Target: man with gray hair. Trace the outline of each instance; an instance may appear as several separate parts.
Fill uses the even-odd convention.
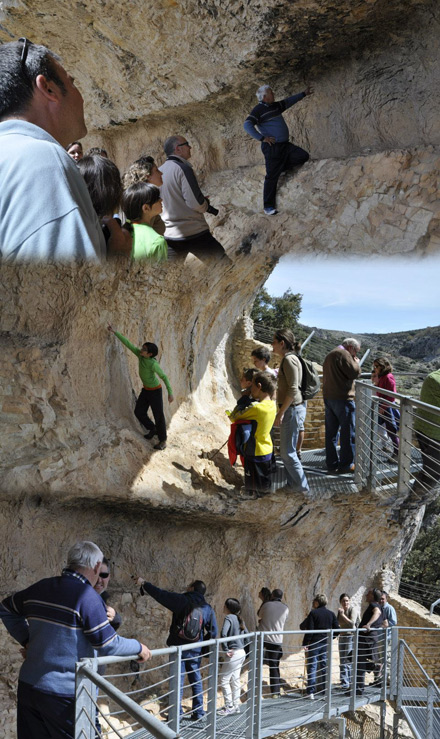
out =
[[[149,649],[137,640],[119,637],[109,623],[103,600],[94,589],[103,559],[103,552],[91,541],[78,541],[68,552],[67,565],[60,576],[44,579],[4,599],[0,605],[0,617],[11,636],[22,645],[24,661],[19,674],[17,716],[17,739],[40,739],[52,737],[73,739],[75,715],[75,663],[86,657],[93,657],[97,649],[99,656],[114,655],[138,655],[139,661],[144,662],[151,656]]]
[[[77,260],[100,261],[106,254],[105,240],[86,185],[74,161],[64,149],[70,143],[86,135],[87,131],[84,119],[83,99],[72,78],[61,65],[58,57],[45,47],[22,38],[17,41],[0,45],[0,258],[12,261],[68,261]]]
[[[323,394],[325,406],[325,437],[326,463],[328,472],[342,474],[354,471],[355,433],[355,387],[354,382],[360,375],[361,369],[357,353],[360,349],[360,343],[354,338],[350,337],[344,339],[341,345],[330,352],[326,357],[323,364]],[[338,457],[337,443],[338,433],[340,434],[340,448]]]
[[[164,142],[164,150],[168,158],[160,168],[163,180],[161,195],[163,202],[162,218],[166,227],[164,235],[168,245],[174,252],[185,255],[190,252],[198,256],[206,254],[221,256],[225,253],[223,247],[211,234],[204,216],[206,212],[217,215],[218,210],[211,206],[208,198],[202,193],[189,160],[191,156],[191,145],[183,136],[171,136]]]
[[[289,142],[289,131],[286,123],[282,117],[282,113],[299,101],[313,92],[312,87],[307,87],[305,91],[288,97],[276,103],[272,88],[268,85],[263,85],[257,91],[257,98],[260,102],[253,109],[244,122],[244,129],[251,136],[260,142],[266,165],[266,174],[263,193],[264,211],[267,215],[274,215],[278,212],[276,208],[276,193],[278,180],[282,172],[286,171],[295,166],[304,164],[309,158],[309,154],[301,148]]]

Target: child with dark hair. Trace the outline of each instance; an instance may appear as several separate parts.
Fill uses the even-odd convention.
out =
[[[271,354],[268,348],[263,346],[259,346],[254,349],[251,353],[252,358],[255,366],[259,371],[265,371],[269,372],[272,376],[276,378],[277,372],[273,369],[268,366],[271,358]]]
[[[142,182],[154,185],[159,188],[163,185],[162,173],[158,168],[152,156],[147,155],[143,155],[132,164],[122,176],[123,189],[125,190],[132,185]],[[152,220],[150,224],[158,234],[163,236],[165,232],[165,224],[160,215],[156,215]]]
[[[393,446],[393,452],[390,461],[394,462],[398,460],[399,444],[398,432],[400,421],[400,412],[396,405],[395,398],[383,393],[377,392],[377,396],[382,399],[379,405],[379,417],[378,421],[381,426],[384,426]],[[374,359],[373,364],[372,383],[378,387],[396,393],[396,384],[394,376],[392,373],[392,365],[386,357],[381,356]]]
[[[94,155],[98,155],[104,157],[104,158],[108,158],[108,154],[106,150],[100,147],[92,147],[86,151],[85,156],[86,157]]]
[[[270,477],[273,467],[273,445],[270,433],[276,416],[276,406],[272,398],[276,387],[273,379],[268,372],[257,372],[253,377],[251,385],[251,394],[253,401],[248,407],[242,410],[234,410],[230,417],[231,422],[244,421],[254,422],[255,431],[247,442],[244,451],[245,489],[251,492],[270,491]]]
[[[143,384],[143,388],[137,400],[135,408],[135,416],[148,431],[144,438],[151,439],[157,434],[159,441],[154,447],[154,449],[162,450],[166,448],[167,431],[163,409],[162,388],[157,376],[163,380],[168,392],[168,400],[171,404],[174,399],[169,381],[156,359],[158,348],[156,344],[149,342],[145,342],[140,349],[131,344],[123,335],[116,331],[109,325],[108,330],[112,333],[131,351],[139,358],[139,374]],[[151,406],[154,419],[154,424],[148,416],[148,411]]]
[[[220,686],[223,694],[224,706],[219,712],[220,717],[234,713],[240,713],[241,706],[240,697],[240,673],[246,656],[243,635],[249,632],[241,616],[241,607],[239,601],[234,598],[229,598],[225,601],[224,608],[225,617],[220,637],[235,637],[234,639],[222,644],[223,656],[219,677]]]
[[[127,219],[125,226],[133,232],[133,248],[132,255],[134,259],[153,259],[157,261],[165,261],[168,257],[168,248],[164,237],[158,234],[153,227],[154,220],[162,211],[162,201],[159,188],[154,185],[143,182],[137,182],[126,189],[122,196],[122,208]]]
[[[101,222],[109,254],[122,254],[127,255],[131,253],[132,245],[132,239],[130,233],[121,227],[120,219],[113,216],[119,209],[122,192],[122,186],[119,170],[115,164],[107,158],[96,154],[83,157],[78,163],[78,167],[86,183],[96,213]]]

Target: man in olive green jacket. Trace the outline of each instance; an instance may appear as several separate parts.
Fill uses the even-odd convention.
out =
[[[413,487],[411,499],[415,501],[425,496],[436,487],[440,479],[440,414],[431,411],[427,408],[417,408],[414,424],[417,439],[422,455],[422,469],[419,473]],[[423,383],[420,395],[420,400],[425,403],[440,408],[440,368],[427,376]]]

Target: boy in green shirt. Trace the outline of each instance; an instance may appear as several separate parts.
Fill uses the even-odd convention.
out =
[[[112,333],[131,351],[139,358],[139,374],[143,384],[143,388],[137,400],[135,408],[135,416],[147,430],[146,439],[151,439],[157,434],[159,441],[154,447],[154,449],[162,450],[166,448],[166,442],[167,436],[165,419],[163,409],[162,388],[158,376],[164,381],[168,392],[168,399],[171,404],[173,400],[172,390],[168,379],[155,358],[158,353],[158,348],[154,343],[148,342],[144,343],[140,349],[131,344],[123,335],[116,331],[109,325],[108,330]],[[155,422],[153,423],[148,416],[148,411],[151,406]]]

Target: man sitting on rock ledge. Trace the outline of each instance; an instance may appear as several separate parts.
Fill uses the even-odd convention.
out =
[[[309,87],[303,92],[288,97],[276,103],[273,91],[269,85],[263,85],[258,89],[256,94],[259,102],[253,109],[244,122],[244,129],[251,136],[260,142],[266,165],[266,173],[263,196],[264,204],[264,211],[266,215],[274,215],[278,212],[276,208],[276,193],[278,180],[281,174],[295,166],[304,164],[309,158],[309,154],[301,148],[289,142],[289,130],[281,114],[299,101],[312,93],[313,89]]]
[[[80,541],[70,548],[67,557],[67,565],[60,576],[44,579],[4,600],[0,605],[0,617],[11,636],[22,645],[24,660],[19,677],[17,715],[17,739],[41,739],[51,737],[73,739],[75,732],[75,663],[86,657],[93,657],[97,649],[99,656],[137,654],[140,662],[148,660],[151,655],[149,649],[137,640],[120,637],[110,625],[103,600],[94,589],[103,561],[103,554],[97,545],[89,541]]]
[[[87,129],[84,120],[83,99],[72,78],[60,64],[57,56],[43,46],[34,44],[23,38],[16,42],[0,45],[0,257],[12,261],[70,261],[78,259],[97,261],[105,258],[106,251],[105,240],[85,183],[75,162],[64,149],[69,143],[86,135]]]

